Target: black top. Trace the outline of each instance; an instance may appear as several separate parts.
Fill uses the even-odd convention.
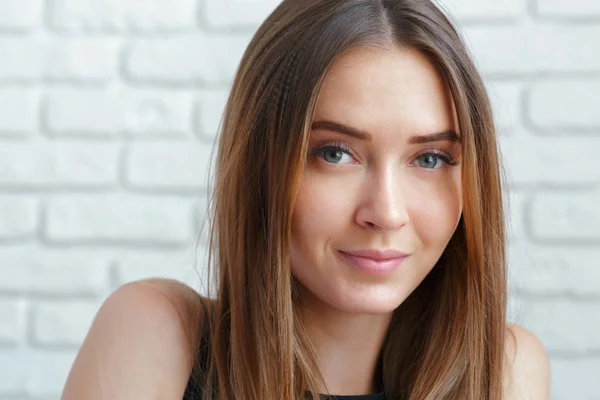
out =
[[[206,323],[203,331],[198,354],[198,361],[201,366],[207,366],[210,359],[210,332]],[[201,387],[203,377],[199,380],[195,375],[191,375],[186,388],[183,398],[183,400],[203,400],[200,393],[202,392]],[[379,393],[364,395],[329,395],[321,394],[320,397],[323,400],[387,400],[383,391]],[[205,315],[208,315],[206,308],[205,309]]]

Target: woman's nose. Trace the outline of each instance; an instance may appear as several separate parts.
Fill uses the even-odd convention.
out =
[[[360,202],[356,217],[358,223],[366,228],[387,231],[392,231],[397,230],[409,222],[409,216],[406,199],[403,192],[402,187],[400,173],[388,167],[384,173],[378,173],[374,172],[367,178],[368,180],[364,187],[364,192],[359,195]]]

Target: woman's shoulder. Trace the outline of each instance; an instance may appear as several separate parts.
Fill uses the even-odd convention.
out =
[[[188,381],[204,321],[204,303],[209,302],[186,284],[173,280],[163,279],[147,279],[123,285],[109,296],[101,306],[84,341],[76,358],[66,383],[62,399],[99,398],[121,399],[142,398],[181,399]]]
[[[530,331],[516,324],[509,324],[505,344],[505,360],[503,370],[503,377],[504,399],[545,400],[550,399],[550,366],[548,354],[540,340]]]

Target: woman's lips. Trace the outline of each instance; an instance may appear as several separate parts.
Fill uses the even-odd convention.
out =
[[[368,257],[360,256],[346,253],[342,251],[339,251],[343,259],[355,269],[363,273],[382,276],[388,275],[395,271],[404,261],[409,256],[404,256],[385,259],[380,260]]]

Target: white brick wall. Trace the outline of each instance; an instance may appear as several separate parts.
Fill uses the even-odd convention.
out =
[[[579,20],[596,17],[600,16],[600,2],[593,0],[538,0],[534,2],[536,15],[545,19],[563,20],[572,19]]]
[[[587,130],[592,133],[600,127],[600,106],[597,101],[600,90],[600,82],[593,79],[557,79],[533,84],[529,92],[527,104],[531,128],[542,133],[554,133],[559,134],[565,130],[582,132]],[[572,107],[571,104],[578,104],[578,107]]]
[[[179,36],[169,36],[156,39],[140,39],[132,40],[125,53],[124,60],[124,77],[136,84],[159,85],[196,85],[219,86],[225,85],[232,80],[235,71],[250,38],[249,34],[223,35],[200,32],[192,34],[183,34]]]
[[[50,243],[103,243],[108,242],[116,244],[149,242],[153,244],[183,245],[192,237],[193,200],[176,197],[122,194],[69,194],[50,198],[44,208],[45,224],[42,235],[44,240]]]
[[[110,288],[110,280],[111,266],[114,261],[113,250],[92,248],[88,246],[66,247],[60,248],[43,244],[41,240],[29,240],[28,243],[16,244],[4,243],[0,248],[0,293],[8,299],[40,299],[61,297],[74,298],[96,298],[107,294]]]
[[[77,189],[108,188],[116,186],[118,180],[119,164],[119,151],[122,145],[116,142],[72,140],[49,140],[41,136],[31,140],[25,141],[5,140],[0,148],[0,188],[8,192],[22,190],[40,188],[50,189],[67,188]]]
[[[184,136],[189,132],[189,123],[193,108],[194,94],[178,91],[162,90],[132,89],[124,87],[113,88],[73,88],[52,90],[45,96],[43,122],[45,130],[53,136],[95,136],[108,137],[123,134],[134,136],[148,136],[161,135]]]
[[[58,31],[71,33],[92,32],[127,32],[155,34],[165,32],[178,32],[196,29],[197,0],[171,0],[166,8],[164,0],[116,0],[99,2],[94,0],[55,0],[51,2],[49,10],[50,25]]]
[[[9,85],[19,83],[35,84],[42,81],[84,83],[105,83],[118,78],[118,58],[120,46],[120,39],[102,37],[98,38],[90,37],[69,37],[47,36],[40,34],[21,36],[8,36],[0,38],[0,59],[11,61],[0,63],[0,83]],[[20,3],[25,8],[27,3]]]
[[[11,195],[0,195],[0,221],[3,221],[0,225],[0,239],[11,239],[13,240],[34,239],[38,222],[38,212],[39,202],[33,196]]]
[[[0,257],[0,400],[58,399],[70,365],[98,307],[111,291],[125,282],[155,275],[180,279],[201,290],[205,248],[193,249],[206,200],[204,190],[211,148],[233,74],[252,33],[280,1],[265,0],[0,0]],[[455,15],[484,75],[496,112],[503,154],[510,182],[510,317],[541,337],[552,358],[553,399],[600,399],[596,376],[600,366],[600,189],[600,8],[599,0],[440,0]]]
[[[2,88],[0,91],[0,134],[4,135],[9,134],[17,136],[30,134],[38,129],[38,119],[39,107],[38,90],[30,88],[25,89],[21,88],[17,89],[6,89]]]
[[[22,0],[0,0],[0,10],[3,10],[0,14],[0,31],[11,32],[22,32],[30,30],[34,28],[40,23],[42,18],[43,0],[28,0],[26,8],[22,5]]]

